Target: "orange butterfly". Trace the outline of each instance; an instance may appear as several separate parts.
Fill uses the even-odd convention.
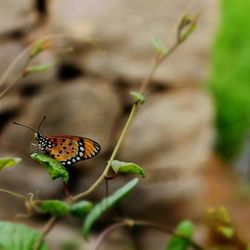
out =
[[[82,160],[86,160],[95,156],[100,152],[101,148],[99,144],[93,140],[84,137],[68,135],[56,136],[46,136],[42,135],[39,131],[43,122],[46,118],[45,116],[40,123],[37,131],[25,125],[14,122],[13,123],[27,128],[33,131],[36,141],[37,139],[39,149],[43,151],[46,154],[55,159],[59,161],[64,165],[69,166],[77,162]]]

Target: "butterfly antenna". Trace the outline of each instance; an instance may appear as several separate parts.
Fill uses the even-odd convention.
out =
[[[23,124],[18,123],[14,121],[13,124],[21,126],[26,128],[36,133],[36,131],[32,128]]]
[[[46,118],[46,116],[44,116],[40,123],[38,127],[37,132],[39,135],[40,129],[43,123]]]

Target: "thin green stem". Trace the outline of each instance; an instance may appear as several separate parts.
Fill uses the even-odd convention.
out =
[[[90,186],[91,187],[84,192],[83,192],[75,196],[70,201],[74,202],[86,196],[95,190],[99,185],[105,178],[110,170],[112,161],[114,160],[120,148],[128,129],[135,115],[136,111],[138,107],[138,103],[135,103],[132,107],[130,114],[121,134],[112,154],[103,172],[99,178]],[[176,50],[181,43],[177,41],[168,51],[164,56],[160,57],[156,57],[156,59],[150,72],[148,77],[141,83],[141,86],[139,91],[142,95],[144,93],[147,87],[150,83],[157,70],[162,63],[164,61]]]
[[[11,191],[1,188],[0,187],[0,192],[6,193],[21,199],[25,199],[26,197],[24,195]]]
[[[128,226],[126,222],[125,221],[123,222],[116,223],[110,226],[102,232],[99,236],[93,249],[94,250],[98,250],[101,246],[105,239],[114,231],[125,226]]]
[[[118,141],[110,158],[103,172],[99,178],[97,179],[95,183],[91,185],[91,187],[84,192],[72,197],[71,202],[74,202],[86,196],[95,190],[99,185],[105,178],[108,174],[109,170],[110,170],[112,161],[114,160],[119,150],[127,132],[130,125],[136,113],[138,106],[138,105],[139,104],[135,103],[132,108],[128,119],[123,129]]]
[[[54,216],[52,217],[51,217],[49,221],[48,221],[44,227],[41,232],[41,234],[37,241],[35,243],[34,249],[32,250],[39,250],[40,247],[43,240],[45,236],[49,233],[56,223],[57,219],[58,218]]]

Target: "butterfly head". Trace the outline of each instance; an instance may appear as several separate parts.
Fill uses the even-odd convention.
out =
[[[46,150],[51,147],[50,142],[47,138],[39,133],[41,126],[43,122],[46,118],[46,116],[44,116],[39,125],[37,131],[30,127],[23,124],[18,123],[16,122],[12,122],[15,124],[26,128],[34,132],[34,136],[36,140],[38,143],[38,147],[42,150]]]
[[[38,147],[42,150],[47,150],[49,146],[50,143],[45,136],[44,136],[39,133],[34,133],[35,139],[36,139],[38,143]]]

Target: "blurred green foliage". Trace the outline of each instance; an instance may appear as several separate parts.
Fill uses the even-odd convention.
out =
[[[220,0],[221,14],[221,22],[213,50],[212,59],[212,71],[209,83],[209,87],[214,97],[214,101],[216,110],[216,124],[218,132],[218,136],[217,147],[219,151],[226,160],[231,160],[238,153],[242,146],[243,140],[246,136],[248,130],[250,126],[250,17],[249,13],[250,5],[250,0]]]

